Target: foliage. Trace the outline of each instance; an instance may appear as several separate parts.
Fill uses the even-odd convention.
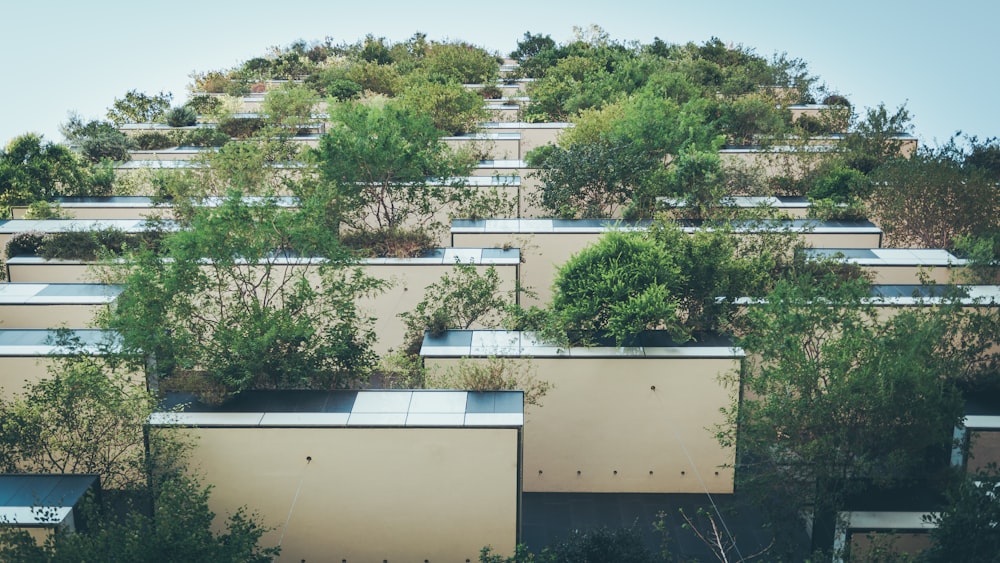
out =
[[[151,96],[136,90],[129,90],[122,99],[116,98],[111,108],[107,111],[107,119],[117,126],[132,123],[154,123],[168,112],[173,94],[161,92]]]
[[[641,234],[612,231],[573,257],[559,269],[553,286],[555,291],[551,306],[553,321],[567,333],[571,340],[586,343],[603,336],[612,336],[619,345],[627,344],[631,338],[648,329],[666,329],[678,340],[686,340],[690,337],[680,324],[676,291],[683,272],[673,256],[654,240]]]
[[[220,120],[217,129],[230,137],[238,139],[245,139],[253,135],[264,127],[265,123],[263,119],[258,117],[227,117]]]
[[[313,151],[324,184],[328,187],[323,192],[339,206],[339,218],[345,225],[357,230],[396,230],[402,228],[432,228],[435,213],[445,205],[462,199],[470,191],[454,178],[467,175],[471,163],[454,154],[440,139],[440,132],[426,115],[421,115],[399,102],[387,101],[377,104],[341,103],[331,108],[331,128],[321,139],[319,148]]]
[[[727,137],[727,144],[742,146],[768,144],[786,131],[786,123],[791,120],[789,113],[776,107],[773,99],[763,94],[748,94],[722,104],[719,111],[720,115],[717,126]]]
[[[869,286],[865,280],[843,280],[830,273],[799,273],[779,282],[763,302],[749,308],[746,329],[737,342],[748,354],[742,377],[742,400],[730,410],[731,421],[719,430],[721,444],[732,447],[739,438],[738,486],[752,495],[776,518],[783,510],[793,512],[810,506],[814,512],[814,541],[833,531],[823,529],[848,493],[909,483],[918,478],[934,479],[934,467],[946,468],[952,430],[961,416],[962,402],[956,384],[989,346],[970,334],[970,314],[950,302],[937,307],[908,308],[885,320],[868,300]]]
[[[231,137],[225,133],[214,127],[200,127],[183,132],[176,140],[176,144],[180,146],[209,147],[220,147],[231,141]]]
[[[129,233],[113,228],[106,228],[90,231],[67,231],[47,234],[42,238],[41,243],[37,248],[37,254],[46,259],[92,261],[105,256],[122,256],[128,248],[136,248],[144,244],[154,244],[158,242],[159,233],[155,232],[145,233]]]
[[[29,562],[118,561],[198,561],[269,562],[278,550],[257,545],[265,530],[260,526],[257,516],[242,509],[226,518],[224,530],[213,532],[215,515],[208,508],[209,489],[185,472],[184,445],[155,431],[146,433],[146,423],[156,400],[129,376],[110,349],[99,359],[77,348],[79,344],[60,338],[70,355],[53,360],[49,379],[31,384],[14,399],[0,401],[0,464],[4,471],[86,474],[99,474],[105,503],[88,495],[77,508],[85,515],[86,525],[73,533],[58,529],[39,545],[26,531],[4,527],[0,532],[0,560]],[[131,499],[126,504],[112,499]]]
[[[175,137],[161,132],[143,132],[133,137],[137,149],[145,151],[153,151],[175,146],[179,146]]]
[[[901,155],[902,141],[900,137],[910,133],[912,128],[911,116],[905,105],[897,108],[893,114],[881,103],[878,107],[867,109],[864,117],[853,116],[851,130],[844,142],[844,157],[848,166],[866,174],[873,172],[878,167],[892,159]]]
[[[573,530],[559,542],[544,548],[541,553],[533,554],[523,545],[516,546],[514,556],[504,557],[493,552],[490,546],[484,547],[480,554],[480,563],[603,563],[611,562],[630,563],[653,563],[654,557],[643,544],[642,535],[635,527],[615,529],[599,528],[588,530]]]
[[[24,205],[40,200],[50,200],[60,195],[72,195],[87,194],[91,184],[87,166],[79,161],[75,155],[64,146],[44,141],[42,137],[34,134],[27,134],[14,138],[0,153],[0,206]]]
[[[222,100],[219,97],[206,95],[194,95],[186,102],[185,106],[190,108],[196,112],[196,114],[211,115],[217,112],[223,104]]]
[[[376,360],[370,346],[374,336],[354,304],[359,297],[378,290],[380,283],[349,267],[351,261],[322,227],[305,220],[300,209],[281,207],[272,199],[247,200],[238,192],[232,192],[216,207],[195,206],[186,228],[165,236],[162,255],[147,250],[133,254],[124,277],[125,287],[107,324],[121,334],[124,350],[154,357],[157,374],[165,378],[190,373],[224,390],[226,396],[247,389],[274,388],[338,388],[365,378]],[[310,266],[287,264],[285,257],[316,256],[327,260]]]
[[[1000,505],[997,501],[1000,485],[996,465],[966,477],[948,494],[948,506],[943,510],[924,518],[931,526],[932,546],[922,553],[918,561],[929,563],[941,563],[955,561],[974,563],[992,561],[1000,550],[1000,529],[996,526],[1000,518]]]
[[[248,139],[228,142],[218,150],[205,153],[202,162],[206,165],[197,170],[196,181],[202,195],[224,196],[232,188],[251,195],[265,195],[286,190],[291,184],[282,167],[293,161],[297,156],[299,147],[285,136],[278,136],[255,136]]]
[[[561,218],[596,218],[614,217],[637,196],[657,168],[662,166],[658,160],[626,141],[614,143],[598,141],[590,143],[575,143],[566,148],[558,147],[547,148],[541,167],[535,174],[542,183],[538,204]],[[535,153],[534,158],[538,159],[539,153]]]
[[[346,232],[341,235],[341,243],[347,248],[353,249],[359,256],[376,257],[411,258],[419,257],[434,247],[434,241],[426,231],[418,229],[414,230],[406,229],[379,229],[372,231],[367,230]]]
[[[432,43],[423,62],[423,67],[427,72],[431,80],[444,83],[455,82],[462,84],[486,84],[495,82],[499,72],[499,64],[496,58],[481,48],[462,42],[446,43]]]
[[[103,487],[116,489],[139,487],[145,483],[143,436],[143,427],[155,401],[130,376],[126,369],[107,360],[80,352],[54,360],[47,379],[29,384],[19,396],[9,400],[0,400],[0,466],[6,472],[100,474]],[[72,351],[73,342],[64,342],[65,347]]]
[[[312,90],[300,85],[289,83],[280,88],[269,91],[264,98],[262,113],[267,116],[267,121],[271,124],[288,130],[293,134],[305,126],[315,123],[316,119],[313,116],[313,107],[317,102],[316,97]]]
[[[486,361],[465,358],[456,366],[450,367],[442,372],[428,374],[424,386],[429,389],[459,389],[471,391],[491,391],[520,390],[524,392],[524,405],[529,406],[541,406],[543,397],[553,387],[550,383],[538,379],[534,370],[529,361],[504,358],[490,357]]]
[[[840,203],[832,199],[821,199],[811,201],[807,213],[807,218],[817,219],[821,221],[862,221],[867,219],[867,207],[864,202],[859,198],[855,197],[844,203]]]
[[[11,236],[7,243],[5,256],[9,258],[22,255],[35,255],[43,242],[45,234],[37,231],[24,231]]]
[[[410,354],[418,354],[425,332],[429,332],[433,336],[439,336],[449,329],[469,329],[475,324],[488,327],[498,327],[502,323],[504,313],[513,305],[514,295],[510,293],[505,294],[501,291],[499,274],[492,265],[482,272],[473,264],[456,263],[450,273],[444,274],[440,280],[427,286],[424,291],[424,298],[410,311],[399,314],[407,328],[403,349]]]
[[[955,252],[967,260],[968,262],[961,279],[964,283],[989,284],[995,284],[1000,283],[1000,232],[992,232],[977,236],[960,236],[955,241]]]
[[[516,50],[510,53],[510,57],[520,61],[526,60],[542,52],[555,49],[556,45],[550,35],[534,34],[526,31],[522,39],[518,41]]]
[[[980,168],[963,165],[962,156],[946,147],[923,149],[909,159],[892,159],[879,168],[873,175],[875,186],[870,203],[874,217],[894,246],[914,246],[928,248],[950,248],[958,236],[977,236],[1000,229],[1000,190],[994,178]]]
[[[415,80],[403,91],[400,97],[403,103],[417,114],[429,116],[435,127],[448,135],[459,135],[473,130],[479,122],[486,120],[487,114],[480,95],[473,91],[467,89],[457,82],[443,83]]]
[[[871,181],[862,173],[852,168],[835,165],[822,173],[814,182],[806,195],[812,200],[819,200],[828,199],[840,204],[845,204],[858,198],[862,198],[871,193],[872,189]]]
[[[92,163],[108,160],[119,162],[125,162],[131,159],[129,151],[136,148],[135,142],[121,132],[110,122],[93,120],[85,123],[79,116],[71,115],[68,121],[61,126],[62,133],[70,143],[78,146],[83,155]]]
[[[188,105],[184,105],[173,108],[166,112],[164,117],[167,124],[172,127],[187,127],[197,124],[197,113],[194,108]]]

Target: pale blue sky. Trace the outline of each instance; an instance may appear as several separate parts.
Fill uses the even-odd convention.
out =
[[[431,39],[462,39],[507,54],[525,31],[549,34],[559,43],[572,37],[572,26],[601,25],[614,39],[649,42],[656,36],[673,43],[702,42],[713,36],[753,48],[760,55],[782,52],[807,61],[812,72],[860,108],[883,102],[892,109],[905,103],[914,117],[916,135],[925,143],[940,144],[958,129],[983,137],[1000,135],[1000,115],[995,102],[1000,83],[996,26],[1000,19],[1000,4],[987,0],[955,0],[949,3],[918,0],[840,0],[831,3],[782,0],[646,1],[633,0],[556,2],[515,0],[375,1],[300,0],[295,2],[257,1],[176,0],[156,3],[133,0],[0,0],[0,69],[5,82],[0,94],[0,144],[30,130],[61,141],[58,126],[72,110],[87,118],[103,118],[108,105],[129,90],[173,92],[175,105],[186,99],[190,72],[227,68],[266,52],[268,47],[331,37],[337,42],[352,42],[369,33],[400,41],[421,30]]]

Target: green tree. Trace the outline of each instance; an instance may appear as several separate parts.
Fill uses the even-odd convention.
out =
[[[115,99],[112,107],[108,109],[107,118],[116,126],[132,123],[152,123],[164,116],[169,109],[173,94],[161,92],[151,96],[136,90],[129,90],[122,99]]]
[[[124,350],[149,356],[153,373],[172,386],[193,386],[208,400],[222,400],[245,389],[274,388],[338,388],[366,378],[376,358],[370,348],[374,336],[355,304],[358,297],[376,291],[380,284],[350,266],[350,259],[326,230],[303,217],[303,210],[281,207],[272,199],[247,200],[233,191],[216,207],[197,206],[185,228],[164,237],[161,254],[146,250],[136,253],[128,263],[123,278],[125,288],[108,320],[108,326],[121,334]],[[311,266],[287,264],[286,257],[317,257],[325,260]]]
[[[329,132],[321,138],[319,148],[313,152],[321,177],[339,208],[340,217],[345,225],[357,230],[389,232],[406,228],[426,228],[432,225],[434,214],[443,206],[462,199],[469,192],[454,179],[467,175],[471,164],[468,160],[454,154],[440,139],[441,133],[427,116],[419,114],[396,100],[380,103],[364,104],[347,102],[331,107],[332,124]]]
[[[15,138],[0,152],[0,206],[23,205],[38,201],[47,201],[61,195],[82,195],[88,193],[90,184],[87,167],[65,146],[46,141],[40,136],[33,134],[26,134]]]
[[[478,123],[486,120],[487,113],[483,106],[482,97],[475,92],[467,89],[457,82],[443,83],[427,81],[418,78],[411,81],[403,91],[400,97],[403,103],[417,114],[429,116],[434,126],[448,135],[458,135],[474,130]]]
[[[731,420],[720,432],[720,442],[731,447],[739,443],[737,485],[760,501],[777,526],[793,525],[801,509],[813,512],[813,546],[828,547],[832,539],[834,515],[847,495],[870,489],[887,488],[934,476],[934,467],[946,472],[952,430],[962,415],[962,402],[957,385],[986,349],[970,341],[969,316],[957,304],[905,309],[884,321],[868,299],[869,287],[865,280],[846,281],[831,273],[806,273],[780,281],[768,296],[747,310],[747,325],[737,342],[748,353],[740,382],[742,399],[730,410]]]
[[[71,115],[67,123],[61,126],[61,130],[66,139],[73,145],[77,146],[88,161],[96,163],[106,160],[121,162],[128,162],[131,158],[130,151],[138,147],[134,141],[122,133],[112,124],[108,122],[94,120],[85,123],[79,116]]]
[[[496,58],[483,49],[464,42],[431,43],[423,62],[423,66],[431,79],[445,83],[454,82],[465,84],[489,84],[496,81],[499,71],[499,63]]]
[[[925,563],[942,563],[956,561],[972,563],[986,563],[995,559],[1000,550],[1000,529],[997,525],[1000,520],[1000,502],[996,502],[1000,489],[1000,480],[995,466],[964,478],[948,495],[948,504],[945,509],[926,518],[933,527],[930,532],[933,544],[916,560]]]
[[[683,273],[675,258],[661,245],[642,233],[612,232],[574,256],[560,268],[556,276],[551,307],[552,320],[573,342],[588,343],[609,335],[621,346],[644,330],[663,328],[682,341],[690,337],[680,323],[677,290]]]
[[[557,216],[564,218],[604,218],[615,217],[639,195],[655,171],[661,168],[663,162],[638,149],[628,141],[614,142],[599,141],[584,143],[574,143],[565,148],[559,147],[547,147],[529,156],[529,162],[541,166],[534,174],[542,183],[537,203]]]
[[[146,481],[143,427],[156,402],[133,379],[123,363],[78,352],[54,361],[48,379],[30,384],[18,397],[0,402],[0,465],[5,472],[99,474],[104,488],[127,489],[141,487]],[[72,352],[75,346],[72,342],[63,342],[64,346]]]
[[[185,445],[154,431],[145,433],[146,423],[157,401],[129,376],[110,347],[103,359],[96,358],[70,340],[60,340],[70,354],[53,362],[49,379],[29,385],[18,397],[0,402],[0,465],[4,471],[51,473],[95,473],[100,475],[104,501],[87,496],[79,507],[87,517],[87,526],[72,534],[59,529],[40,544],[25,531],[6,527],[0,530],[0,558],[4,561],[65,563],[80,561],[195,562],[266,562],[279,551],[257,545],[264,532],[256,516],[242,509],[226,518],[223,531],[215,531],[215,515],[207,508],[210,489],[186,472]]]
[[[843,148],[844,158],[849,166],[867,175],[886,162],[901,155],[902,141],[900,137],[912,132],[912,118],[905,106],[901,106],[892,113],[882,104],[875,108],[868,108],[863,118],[851,116],[851,129],[844,142]]]
[[[981,168],[963,166],[961,156],[945,147],[923,149],[909,159],[892,159],[872,174],[874,188],[870,201],[873,216],[893,245],[932,248],[951,248],[956,238],[962,236],[977,236],[1000,230],[1000,189],[995,178]]]
[[[271,125],[287,130],[293,135],[300,129],[317,121],[313,114],[313,108],[317,102],[314,92],[308,88],[293,83],[289,83],[280,88],[269,91],[264,98],[262,111]]]

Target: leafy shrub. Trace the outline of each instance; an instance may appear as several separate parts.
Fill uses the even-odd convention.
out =
[[[40,200],[29,204],[24,216],[27,219],[49,219],[66,218],[67,216],[61,208],[59,203]]]
[[[399,258],[418,257],[434,247],[433,241],[430,235],[422,230],[388,229],[382,229],[371,231],[355,231],[341,236],[341,242],[344,246],[354,249],[362,256],[379,257],[395,257]]]
[[[493,84],[490,84],[483,87],[480,91],[481,96],[485,99],[499,99],[502,95],[502,90],[497,86]]]
[[[178,143],[184,146],[207,147],[220,147],[231,141],[231,137],[222,131],[214,127],[201,127],[183,132]]]
[[[157,245],[157,239],[163,235],[155,231],[148,233],[134,234],[111,228],[94,231],[70,231],[45,235],[37,248],[36,254],[46,259],[80,260],[91,261],[96,259],[103,254],[121,255],[128,249],[143,246],[149,247]]]
[[[136,135],[133,139],[139,150],[158,150],[178,145],[175,138],[164,133],[156,132],[149,132]]]
[[[215,96],[203,95],[194,95],[186,104],[186,106],[191,108],[198,114],[211,114],[217,111],[222,107],[223,103],[221,99]]]
[[[185,127],[194,125],[197,121],[197,112],[192,108],[188,106],[181,106],[173,108],[167,112],[165,116],[167,124],[172,127]]]
[[[354,99],[360,96],[362,89],[361,85],[351,80],[346,79],[338,79],[326,84],[325,91],[328,96],[341,101],[345,100]]]
[[[837,166],[820,175],[806,194],[812,200],[828,199],[838,203],[847,203],[857,197],[862,197],[871,192],[872,187],[871,183],[865,174],[852,168]]]
[[[238,139],[244,139],[249,137],[264,127],[264,119],[256,117],[248,118],[228,118],[221,121],[218,125],[219,130],[230,137]]]
[[[847,98],[841,95],[834,94],[826,97],[823,101],[823,105],[834,106],[838,106],[850,108],[851,104]]]
[[[862,221],[867,219],[867,210],[863,201],[858,198],[854,198],[849,201],[844,203],[839,203],[831,199],[827,199],[813,200],[808,210],[808,217],[824,221]]]
[[[232,83],[232,79],[220,72],[209,72],[195,78],[195,88],[206,93],[226,93]]]
[[[13,235],[8,241],[6,249],[6,257],[11,257],[23,255],[36,255],[42,245],[45,235],[37,231],[25,231]]]

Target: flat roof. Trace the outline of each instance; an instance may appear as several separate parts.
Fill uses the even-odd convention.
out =
[[[62,522],[89,489],[99,483],[99,475],[47,474],[2,474],[0,478],[0,522],[7,525],[35,526],[56,524]]]
[[[12,234],[29,231],[35,231],[47,233],[82,231],[95,231],[105,229],[113,229],[133,233],[146,231],[150,224],[146,219],[44,219],[40,220],[24,219],[11,219],[0,222],[0,234]],[[170,229],[171,223],[167,222],[161,224]]]
[[[63,355],[81,352],[94,355],[99,355],[110,349],[116,349],[118,337],[116,332],[97,329],[0,329],[0,356],[5,357],[40,356]],[[67,336],[71,339],[79,341],[81,348],[75,348],[59,345],[60,336]]]
[[[357,263],[363,265],[382,265],[401,264],[424,265],[446,265],[460,263],[490,265],[511,265],[520,263],[520,250],[516,248],[449,248],[430,249],[420,256],[403,258],[383,257],[359,258]],[[15,256],[6,261],[8,265],[70,265],[91,264],[92,262],[80,260],[47,259],[39,256]],[[266,263],[278,265],[309,265],[325,263],[326,258],[298,256],[291,254],[281,254],[268,259]],[[211,263],[206,258],[203,263]]]
[[[810,207],[812,205],[808,198],[799,196],[729,196],[720,200],[720,207],[728,207],[751,208],[765,206],[779,208],[793,208],[802,209]],[[657,203],[663,203],[669,205],[680,207],[686,206],[684,202],[675,198],[661,196],[656,198]]]
[[[714,334],[698,334],[694,340],[679,344],[674,342],[665,331],[646,331],[637,338],[637,345],[620,347],[609,341],[599,342],[597,346],[563,347],[543,340],[535,332],[499,330],[450,330],[438,336],[425,335],[419,354],[424,357],[517,357],[608,358],[740,358],[745,355],[742,349],[734,346],[730,338]]]
[[[483,122],[478,125],[483,129],[566,129],[575,127],[575,124],[568,122]]]
[[[501,159],[497,160],[482,160],[477,163],[476,168],[484,169],[485,168],[527,168],[527,164],[525,160],[509,159]]]
[[[960,303],[971,305],[1000,305],[1000,286],[994,285],[956,285],[944,284],[938,285],[898,284],[896,285],[876,285],[872,287],[872,301],[878,304],[896,305],[905,304],[933,304],[942,302],[949,298],[958,298]]]
[[[148,422],[155,426],[240,427],[395,427],[518,428],[523,425],[523,391],[404,390],[315,391],[309,390],[264,390],[243,392],[222,405],[207,405],[186,394],[169,394],[163,408],[180,407],[179,411],[169,410],[153,413]]]
[[[444,140],[520,140],[522,134],[514,132],[502,132],[500,133],[469,133],[461,135],[445,136],[440,139]]]
[[[553,219],[453,219],[451,229],[452,233],[595,233],[615,231],[645,231],[652,225],[650,220],[629,221],[610,219],[579,219],[575,220]],[[736,232],[759,232],[788,230],[793,232],[871,234],[880,234],[881,230],[870,221],[823,221],[808,219],[735,221],[731,223]],[[703,222],[694,220],[680,220],[675,222],[686,232],[693,232],[702,229]]]
[[[820,249],[805,249],[806,258],[815,259],[837,259],[849,263],[867,266],[963,266],[967,264],[966,260],[957,257],[945,250],[941,249],[909,248],[884,248],[862,249],[840,248],[824,248]]]
[[[103,304],[112,303],[122,291],[122,286],[118,285],[87,283],[2,283],[0,287],[0,305],[47,305],[70,304]]]

